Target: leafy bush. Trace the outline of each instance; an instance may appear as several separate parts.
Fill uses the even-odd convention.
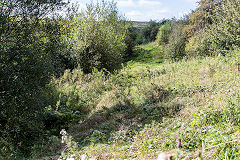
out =
[[[200,32],[195,33],[195,35],[188,39],[188,42],[186,44],[186,53],[187,55],[192,57],[201,56],[207,56],[211,55],[211,53],[209,49],[210,45],[209,39],[209,35],[207,34],[205,30],[201,30],[203,31],[198,31]]]
[[[61,8],[64,4],[61,0],[47,1],[36,0],[32,1],[9,0],[0,2],[0,73],[0,104],[1,108],[0,117],[0,131],[1,137],[0,144],[0,159],[9,159],[14,158],[15,154],[19,149],[25,153],[25,154],[29,152],[29,147],[34,144],[35,140],[44,133],[44,109],[49,103],[46,99],[46,86],[49,82],[52,75],[60,75],[64,68],[59,59],[61,52],[66,52],[65,45],[61,40],[62,34],[60,31],[61,25],[55,15],[57,8]],[[45,18],[51,15],[51,18]]]
[[[138,30],[137,31],[136,40],[135,41],[137,45],[140,45],[144,43],[143,36],[143,35],[142,31]]]
[[[156,40],[156,38],[160,25],[158,22],[154,21],[150,21],[148,26],[144,27],[142,30],[144,43],[147,43],[152,42]]]
[[[239,65],[240,63],[240,48],[238,48],[236,49],[231,52],[230,51],[229,57],[233,58],[232,59],[232,61],[230,61],[231,64],[236,65],[236,64]]]
[[[239,27],[240,23],[239,20],[240,12],[239,8],[240,2],[239,0],[227,0],[220,2],[201,2],[201,7],[194,13],[190,15],[190,21],[193,21],[195,15],[195,19],[197,13],[201,15],[202,19],[203,19],[201,23],[197,23],[193,25],[195,33],[196,34],[191,35],[186,46],[186,50],[188,55],[195,55],[193,56],[200,55],[223,55],[230,54],[230,52],[240,46],[239,35]],[[204,14],[202,13],[207,12]],[[203,9],[206,8],[206,10]]]
[[[165,20],[161,21],[163,22],[158,22],[150,20],[152,21],[148,22],[148,25],[142,28],[136,28],[133,30],[135,35],[136,35],[135,41],[134,42],[139,45],[144,44],[151,42],[154,42],[156,39],[157,34],[160,26],[165,23]]]
[[[239,6],[240,4],[240,0],[227,0],[220,3],[222,4],[217,7],[216,7],[214,11],[215,15],[213,22],[215,22],[210,26],[208,34],[210,35],[210,36],[209,40],[212,42],[210,48],[213,51],[215,51],[215,53],[224,55],[228,54],[230,50],[234,50],[235,47],[239,47],[240,45],[240,34],[239,27],[240,23],[239,19],[240,15],[240,10]]]
[[[164,45],[168,43],[170,34],[171,32],[171,28],[170,23],[165,23],[167,24],[162,25],[159,29],[156,39],[156,43],[159,45]]]
[[[184,31],[184,26],[183,22],[175,22],[173,21],[171,34],[170,35],[169,40],[169,44],[165,47],[166,56],[174,60],[178,60],[183,58],[186,54],[185,49],[186,37],[186,33]]]
[[[198,4],[199,4],[198,8],[190,14],[188,15],[188,19],[189,23],[186,29],[186,31],[188,34],[188,38],[192,37],[195,33],[196,32],[197,32],[204,29],[205,28],[209,25],[213,23],[214,15],[214,10],[221,2],[221,0],[199,0]]]
[[[124,60],[126,61],[133,57],[134,55],[134,48],[136,45],[137,32],[136,28],[133,27],[131,23],[130,22],[128,28],[127,33],[125,39],[126,47],[124,55]]]
[[[110,71],[120,68],[123,60],[124,52],[126,48],[125,40],[127,31],[127,27],[123,21],[123,19],[118,13],[116,5],[114,2],[108,2],[102,1],[101,3],[91,4],[87,5],[87,9],[83,12],[75,17],[72,23],[73,28],[73,42],[76,56],[78,63],[82,69],[85,73],[89,73],[94,69],[92,68],[102,69],[104,68]]]
[[[213,43],[213,38],[211,38],[211,33],[209,32],[209,28],[215,27],[214,22],[214,18],[215,20],[217,16],[216,7],[217,9],[221,5],[222,1],[208,0],[200,0],[198,8],[190,14],[187,16],[188,23],[184,28],[187,37],[186,52],[188,56],[206,56],[213,55],[214,51],[211,47]],[[212,37],[216,36],[213,33]],[[216,24],[218,23],[217,21]]]

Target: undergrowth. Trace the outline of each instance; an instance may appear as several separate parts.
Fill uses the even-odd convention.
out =
[[[192,159],[197,158],[196,152],[201,151],[203,159],[239,159],[240,147],[239,141],[240,137],[240,101],[239,82],[240,78],[235,59],[227,57],[210,57],[187,59],[177,62],[171,62],[167,60],[160,65],[145,65],[144,57],[142,61],[129,62],[122,70],[113,74],[102,71],[95,70],[92,74],[84,75],[80,70],[66,71],[62,77],[57,79],[53,79],[52,83],[57,88],[58,94],[59,102],[56,106],[59,112],[64,105],[76,115],[74,123],[70,123],[68,133],[74,138],[70,139],[78,144],[77,150],[74,154],[79,156],[84,154],[91,159],[156,159],[159,152],[167,152],[173,154],[173,159]],[[176,139],[182,139],[182,147],[178,149]]]

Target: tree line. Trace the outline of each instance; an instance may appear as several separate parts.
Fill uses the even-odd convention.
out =
[[[165,24],[161,26],[157,35],[156,42],[159,45],[164,45],[166,56],[175,60],[181,59],[185,57],[208,56],[213,56],[217,55],[230,56],[233,54],[233,50],[235,50],[240,47],[239,38],[239,27],[238,27],[240,23],[238,18],[240,14],[240,10],[239,6],[240,2],[239,0],[200,0],[198,3],[198,8],[191,13],[187,15],[183,18],[179,20],[170,20]]]

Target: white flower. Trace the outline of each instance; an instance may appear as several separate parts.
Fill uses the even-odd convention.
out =
[[[67,133],[65,129],[62,129],[60,132],[61,135],[66,135]]]
[[[67,139],[67,133],[65,129],[62,129],[60,132],[61,136],[62,134],[62,139],[61,143],[65,143]]]
[[[87,159],[87,155],[86,154],[82,154],[84,155],[81,155],[81,160],[86,160]]]

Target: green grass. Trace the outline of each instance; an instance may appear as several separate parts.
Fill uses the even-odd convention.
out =
[[[150,44],[141,45],[136,47],[135,51],[135,53],[136,51],[138,56],[133,58],[132,61],[133,61],[135,65],[143,65],[148,66],[155,65],[155,66],[160,64],[164,62],[164,54],[161,46],[158,46],[154,43],[148,43]]]
[[[78,148],[75,152],[76,155],[86,154],[92,159],[156,159],[159,152],[165,152],[174,154],[174,159],[192,159],[197,158],[196,152],[203,151],[203,159],[239,159],[240,147],[239,143],[240,135],[240,82],[240,76],[234,59],[226,57],[207,57],[203,58],[187,59],[177,62],[171,62],[166,60],[162,63],[156,63],[157,59],[152,58],[163,54],[152,44],[141,46],[138,47],[150,52],[152,62],[147,55],[141,54],[120,71],[115,74],[106,76],[100,72],[95,72],[91,75],[84,75],[77,70],[73,71],[72,73],[68,72],[61,78],[53,81],[61,94],[68,98],[68,105],[80,110],[84,107],[91,106],[91,112],[79,124],[70,126],[69,133],[78,144]],[[182,141],[182,148],[176,148],[176,142],[179,137]],[[75,102],[79,102],[77,106]]]

